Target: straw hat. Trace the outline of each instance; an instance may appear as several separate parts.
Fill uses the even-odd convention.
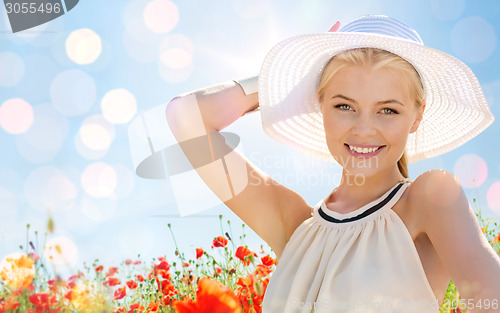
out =
[[[386,16],[376,15],[368,15],[353,20],[336,32],[300,35],[284,40],[273,47],[264,60],[258,80],[259,103],[264,131],[272,138],[298,151],[319,159],[335,162],[327,147],[322,117],[316,93],[321,71],[332,56],[346,50],[364,47],[372,47],[386,50],[400,56],[412,64],[419,74],[424,87],[426,106],[423,118],[417,131],[409,134],[405,150],[410,163],[442,154],[460,146],[474,137],[487,128],[494,121],[479,83],[471,69],[460,60],[446,53],[425,46],[417,32],[402,22]]]

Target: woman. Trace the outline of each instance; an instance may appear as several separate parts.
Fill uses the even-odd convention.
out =
[[[451,278],[470,312],[500,312],[500,260],[484,237],[460,184],[454,175],[442,170],[431,170],[410,182],[405,164],[447,152],[469,140],[490,125],[493,119],[476,78],[469,68],[454,57],[424,46],[416,32],[404,23],[385,16],[364,16],[349,23],[337,32],[337,23],[329,33],[298,36],[282,41],[270,51],[263,64],[256,89],[256,79],[224,84],[174,98],[167,107],[167,119],[170,127],[186,155],[206,183],[223,202],[272,247],[280,263],[267,286],[262,312],[436,312]],[[341,182],[327,197],[311,208],[298,194],[274,181],[226,144],[219,131],[259,105],[261,112],[264,131],[273,138],[310,156],[338,163],[343,167]]]

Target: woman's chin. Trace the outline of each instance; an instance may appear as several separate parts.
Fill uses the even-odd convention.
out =
[[[375,176],[381,172],[379,168],[355,168],[357,167],[352,168],[348,167],[343,167],[344,171],[347,175],[351,176],[367,178],[374,176]]]

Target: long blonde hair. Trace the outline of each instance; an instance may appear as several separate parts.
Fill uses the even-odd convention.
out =
[[[359,48],[345,51],[344,51],[332,57],[325,66],[320,78],[318,90],[318,98],[321,103],[323,100],[325,89],[332,78],[340,69],[350,65],[369,65],[375,70],[382,68],[388,68],[396,70],[395,72],[399,75],[403,83],[407,87],[411,97],[415,99],[415,106],[420,107],[425,99],[424,90],[420,77],[416,70],[410,63],[399,56],[388,51],[375,48]],[[405,178],[408,178],[407,158],[404,152],[398,163],[398,169]]]

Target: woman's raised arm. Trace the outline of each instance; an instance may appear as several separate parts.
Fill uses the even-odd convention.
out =
[[[166,114],[167,121],[172,132],[186,156],[201,178],[214,193],[223,202],[265,241],[266,241],[279,257],[292,233],[301,222],[310,216],[310,207],[300,195],[276,182],[263,172],[232,147],[230,142],[219,132],[246,113],[258,108],[258,93],[254,90],[249,91],[252,81],[244,83],[233,81],[195,91],[176,97],[167,105]],[[194,197],[197,190],[192,190]]]

